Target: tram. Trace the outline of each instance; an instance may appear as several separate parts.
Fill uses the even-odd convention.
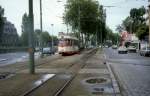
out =
[[[71,55],[79,53],[79,45],[78,47],[79,43],[78,45],[78,39],[75,37],[68,34],[66,34],[62,32],[58,34],[60,35],[58,36],[59,40],[58,49],[58,53],[64,55]]]

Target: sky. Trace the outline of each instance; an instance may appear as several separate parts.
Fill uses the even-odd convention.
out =
[[[129,14],[131,8],[138,8],[142,6],[148,7],[148,0],[98,0],[101,5],[108,6],[116,6],[114,7],[109,7],[111,8],[105,7],[107,16],[106,21],[107,25],[115,32],[116,27],[119,23],[120,25],[123,19],[124,20]],[[63,24],[62,15],[63,17],[64,7],[66,0],[60,0],[63,2],[58,2],[58,0],[42,0],[43,10],[43,30],[44,30],[49,32],[49,34],[58,35],[58,32],[66,32],[67,28],[66,29],[66,25]],[[7,17],[7,20],[14,24],[17,29],[18,34],[21,35],[22,32],[21,31],[22,17],[24,13],[28,13],[28,0],[0,0],[0,4],[5,10],[5,15],[3,16]],[[39,1],[41,0],[33,0],[34,12],[34,28],[36,29],[40,29],[40,16]],[[52,23],[55,26],[51,26]]]

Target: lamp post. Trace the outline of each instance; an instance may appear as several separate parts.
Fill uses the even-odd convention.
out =
[[[28,23],[29,21],[29,27],[28,25],[29,29],[29,51],[28,49],[29,53],[29,63],[30,69],[30,73],[33,74],[35,73],[34,58],[34,41],[33,34],[34,30],[33,17],[33,0],[29,0],[29,18]]]

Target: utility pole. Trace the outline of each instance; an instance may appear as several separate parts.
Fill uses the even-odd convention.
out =
[[[34,58],[34,41],[33,34],[34,30],[33,17],[33,0],[29,0],[29,22],[28,20],[29,24],[29,51],[28,49],[29,53],[29,63],[30,69],[30,73],[33,74],[35,73]]]
[[[80,19],[81,19],[80,16],[80,4],[79,0],[78,1],[78,20],[79,32],[79,42],[81,42],[79,45],[81,47],[83,47],[82,44],[82,41],[80,37],[81,33],[81,28],[80,24],[81,26]]]
[[[97,33],[98,29],[98,26],[96,24],[96,48],[98,44],[98,39],[97,41],[98,37],[97,35],[99,34],[97,34],[98,32]]]
[[[40,0],[40,25],[41,33],[43,31],[42,18],[42,1]]]
[[[42,17],[42,0],[40,0],[40,26],[41,34],[43,32],[43,28]],[[42,36],[40,39],[40,47],[41,51],[42,51],[43,51],[43,43]],[[43,58],[43,53],[44,52],[41,52],[41,58]]]
[[[52,41],[51,45],[52,43],[51,47],[52,45],[52,51],[53,49],[54,44],[53,39],[53,28],[54,24],[51,24],[52,28]]]
[[[148,7],[149,9],[148,10],[149,22],[149,47],[150,45],[150,0],[148,0],[149,4]]]

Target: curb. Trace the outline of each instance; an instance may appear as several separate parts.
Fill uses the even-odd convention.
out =
[[[114,75],[116,73],[114,73],[110,64],[106,64],[110,73],[110,76],[112,80],[112,84],[114,89],[115,95],[116,96],[121,96],[121,92],[117,81]]]
[[[104,53],[105,62],[108,69],[109,70],[112,83],[112,85],[114,89],[115,96],[121,96],[121,92],[117,81],[114,74],[115,74],[112,69],[111,65],[110,64],[106,62],[106,58],[107,58],[105,54]]]

